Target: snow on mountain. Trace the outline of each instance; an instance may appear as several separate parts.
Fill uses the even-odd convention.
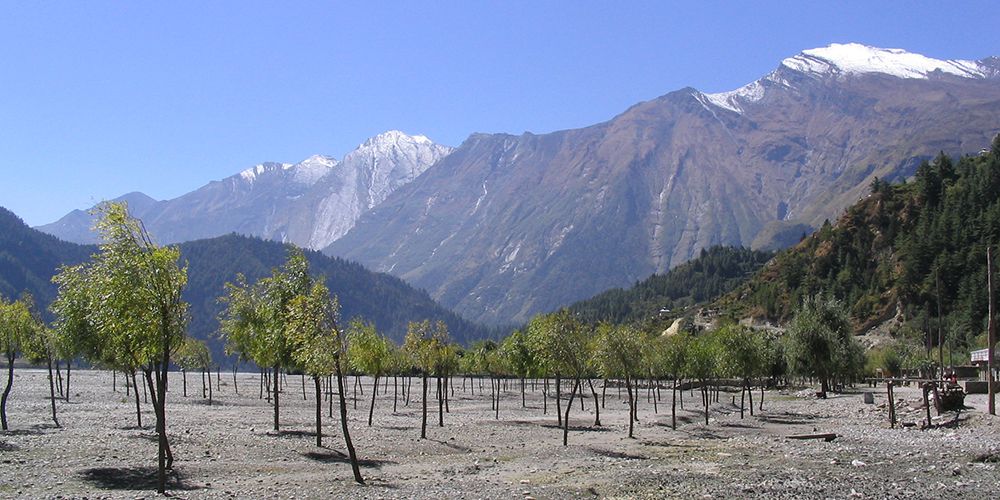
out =
[[[984,78],[986,74],[978,62],[966,60],[940,60],[899,49],[887,49],[872,47],[856,43],[832,44],[826,47],[806,50],[799,54],[782,61],[782,65],[798,71],[822,74],[842,73],[846,74],[881,73],[903,78],[928,78],[930,74],[936,71],[968,78]]]
[[[742,114],[747,106],[763,99],[768,89],[774,87],[791,87],[786,71],[791,71],[816,77],[835,77],[876,73],[907,79],[927,79],[936,74],[978,79],[996,77],[1000,72],[997,62],[990,59],[981,61],[959,60],[940,60],[899,49],[878,48],[856,43],[834,44],[825,47],[806,50],[797,55],[784,59],[779,67],[764,77],[732,91],[713,93],[700,93],[696,95],[703,104],[709,103],[718,107]]]
[[[314,249],[323,248],[351,229],[360,215],[380,203],[396,189],[411,181],[452,150],[421,135],[410,136],[395,129],[368,139],[339,161],[331,156],[315,155],[296,163],[265,162],[171,200],[156,203],[140,215],[160,243],[172,243],[216,236],[232,232],[292,243]],[[92,243],[95,237],[89,229],[92,217],[83,212],[37,228],[73,242]]]

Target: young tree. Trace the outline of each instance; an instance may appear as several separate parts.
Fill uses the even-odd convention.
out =
[[[687,357],[684,370],[690,377],[699,381],[704,408],[705,425],[709,424],[709,410],[711,396],[709,390],[709,380],[717,375],[718,344],[711,332],[694,338],[686,348]]]
[[[673,379],[672,390],[671,416],[672,420],[672,429],[676,430],[676,416],[678,385],[680,380],[684,378],[689,347],[693,339],[687,333],[679,333],[668,337],[663,341],[664,345],[662,358],[663,368]]]
[[[716,334],[719,345],[719,352],[722,363],[722,372],[741,381],[740,419],[744,418],[744,401],[746,394],[750,392],[750,412],[753,416],[753,402],[751,388],[751,380],[761,371],[763,364],[763,347],[761,335],[751,329],[731,322],[719,329]]]
[[[288,310],[287,337],[293,347],[291,359],[313,378],[315,390],[317,446],[322,446],[322,431],[321,416],[322,412],[321,379],[335,374],[337,379],[342,430],[351,463],[355,481],[364,484],[360,471],[355,450],[350,436],[341,362],[347,351],[346,340],[338,328],[339,303],[335,297],[331,299],[328,288],[323,283],[319,282],[313,284],[307,294],[294,296],[289,303]]]
[[[380,379],[390,369],[391,357],[391,342],[386,338],[378,333],[374,324],[364,322],[359,319],[354,319],[348,325],[348,358],[353,369],[369,375],[373,378],[372,396],[368,419],[368,426],[372,426],[374,408]]]
[[[515,330],[511,335],[504,339],[500,346],[500,351],[506,365],[510,370],[512,374],[520,379],[520,387],[522,407],[526,407],[525,400],[525,380],[532,372],[536,364],[529,345],[527,335],[519,330]]]
[[[588,332],[584,325],[567,310],[564,309],[546,316],[537,322],[533,320],[529,325],[529,336],[533,337],[533,349],[537,356],[544,359],[546,365],[550,367],[557,376],[565,375],[573,379],[573,385],[563,422],[563,446],[568,444],[569,413],[582,378],[586,375],[590,356],[587,349],[588,343]],[[557,391],[557,403],[559,397]]]
[[[130,360],[131,367],[142,367],[154,407],[158,440],[158,492],[165,492],[166,470],[173,463],[166,432],[166,401],[167,377],[171,354],[182,342],[186,327],[187,304],[180,297],[187,280],[186,269],[178,264],[180,253],[177,248],[160,247],[154,243],[140,221],[130,216],[125,204],[105,203],[96,210],[100,218],[96,225],[102,239],[99,252],[89,264],[63,269],[54,280],[72,299],[83,295],[93,297],[87,307],[93,331],[100,344],[99,359]],[[77,318],[63,318],[75,322]],[[69,273],[75,276],[62,276]]]
[[[806,300],[792,321],[788,329],[786,339],[786,357],[790,371],[794,373],[819,379],[821,384],[820,397],[825,398],[834,378],[851,376],[863,366],[863,352],[854,337],[847,314],[842,305],[836,300],[818,296]]]
[[[415,362],[416,368],[420,371],[422,382],[422,406],[421,439],[426,439],[427,409],[427,380],[430,373],[434,370],[440,346],[440,342],[434,328],[429,320],[424,320],[420,322],[409,322],[403,348]]]
[[[637,419],[636,408],[637,390],[633,390],[633,384],[640,372],[641,362],[643,351],[646,346],[641,332],[630,326],[603,323],[597,326],[595,345],[594,360],[601,375],[605,378],[611,378],[624,379],[626,385],[629,410],[629,419],[628,438],[634,438],[634,423]]]
[[[248,285],[244,277],[238,276],[235,284],[226,283],[227,295],[218,299],[226,305],[220,320],[221,329],[232,349],[242,353],[260,367],[273,367],[274,430],[279,431],[279,384],[281,369],[289,364],[293,347],[286,337],[289,304],[296,296],[308,294],[314,282],[308,273],[308,263],[303,252],[295,247],[289,247],[289,257],[281,269],[275,269],[270,277],[263,278],[253,285]]]
[[[54,331],[43,324],[36,314],[32,313],[32,325],[23,341],[23,348],[27,359],[33,364],[46,364],[48,372],[48,377],[50,397],[51,414],[54,425],[60,427],[56,412],[56,399],[53,372],[53,361],[57,353],[57,344],[58,340]]]
[[[6,410],[9,396],[14,378],[14,360],[21,352],[25,343],[37,327],[29,306],[30,299],[7,302],[0,296],[0,349],[4,352],[8,365],[7,381],[0,402],[0,421],[3,430],[9,430]]]

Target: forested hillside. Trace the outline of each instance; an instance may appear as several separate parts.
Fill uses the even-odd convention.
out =
[[[463,343],[475,339],[493,337],[505,332],[485,328],[465,320],[434,302],[424,291],[416,290],[398,278],[369,271],[359,264],[313,252],[306,252],[314,275],[323,276],[332,293],[339,297],[343,321],[359,316],[375,323],[379,330],[397,341],[401,341],[409,321],[428,319],[446,321],[453,340]],[[189,282],[183,297],[191,304],[189,334],[196,338],[207,340],[217,358],[223,354],[222,343],[217,337],[217,316],[222,307],[216,299],[224,293],[224,283],[233,281],[238,273],[243,273],[251,283],[283,263],[287,256],[286,246],[279,243],[241,236],[231,235],[181,244],[181,262],[187,261]],[[95,246],[68,243],[28,227],[16,215],[0,207],[0,295],[14,300],[24,292],[30,292],[48,317],[47,307],[55,297],[56,289],[50,280],[60,265],[80,263],[97,251]]]
[[[642,323],[660,316],[660,311],[675,316],[678,309],[717,298],[743,283],[775,255],[770,252],[757,251],[739,247],[716,246],[701,252],[695,259],[680,265],[661,275],[655,274],[627,289],[616,288],[602,293],[590,299],[573,304],[570,309],[586,322],[608,321],[614,323]]]
[[[56,288],[50,281],[57,267],[63,264],[74,264],[84,261],[94,251],[94,247],[83,246],[62,241],[53,236],[30,229],[19,217],[4,208],[0,207],[0,295],[9,299],[17,299],[22,293],[27,292],[34,296],[37,303],[47,305],[55,298]]]
[[[845,211],[835,224],[828,223],[795,247],[777,256],[759,275],[722,301],[735,315],[750,315],[776,320],[787,320],[806,297],[825,291],[848,304],[855,328],[860,332],[901,312],[905,321],[917,329],[937,328],[938,320],[958,347],[985,330],[987,314],[986,274],[986,247],[1000,242],[1000,136],[993,141],[991,149],[955,160],[942,154],[920,166],[912,180],[894,186],[878,180],[872,182],[870,195]]]

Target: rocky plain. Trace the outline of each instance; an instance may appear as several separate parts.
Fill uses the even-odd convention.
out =
[[[188,374],[188,396],[183,398],[180,373],[171,373],[167,420],[175,461],[168,482],[168,495],[180,498],[733,498],[996,498],[1000,491],[1000,418],[985,414],[985,395],[968,395],[964,412],[932,414],[931,427],[923,430],[926,416],[919,388],[896,388],[897,427],[890,428],[885,388],[858,387],[822,400],[805,388],[765,391],[762,408],[740,419],[738,392],[722,392],[705,426],[699,392],[684,391],[676,430],[671,429],[670,390],[663,388],[655,409],[646,390],[640,397],[634,438],[627,438],[627,403],[614,386],[607,389],[600,427],[594,425],[594,398],[573,402],[567,446],[563,446],[551,397],[545,415],[540,383],[528,390],[523,408],[518,383],[511,381],[501,397],[499,419],[491,408],[488,381],[454,379],[450,408],[439,428],[436,404],[429,405],[427,439],[420,439],[420,380],[414,379],[408,406],[400,399],[394,412],[392,378],[376,399],[372,427],[366,425],[372,380],[364,377],[354,410],[354,383],[348,384],[349,424],[366,485],[354,484],[337,418],[327,419],[328,404],[323,401],[324,447],[316,447],[312,385],[307,383],[304,400],[299,377],[290,375],[281,397],[281,432],[272,431],[273,408],[259,396],[259,375],[240,372],[236,394],[232,373],[223,373],[210,402],[201,396],[201,376]],[[110,371],[74,370],[69,401],[57,401],[59,428],[51,423],[46,371],[17,369],[8,407],[9,430],[0,433],[0,498],[152,498],[155,494],[156,446],[152,405],[143,404],[143,427],[137,427],[134,400],[126,395],[121,376],[114,391]],[[833,441],[789,439],[792,435],[835,433]],[[862,391],[874,392],[874,404],[863,403]]]

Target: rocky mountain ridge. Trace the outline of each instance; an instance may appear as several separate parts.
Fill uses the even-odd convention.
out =
[[[292,243],[311,249],[323,248],[348,231],[360,214],[378,204],[400,186],[412,180],[435,162],[449,153],[451,148],[434,143],[424,136],[410,136],[398,131],[389,131],[369,139],[339,160],[331,156],[315,155],[295,164],[270,162],[260,164],[171,200],[157,201],[141,193],[131,193],[115,200],[128,201],[133,215],[142,218],[153,235],[162,243],[173,243],[218,236],[232,232]],[[93,243],[92,217],[84,211],[78,210],[51,224],[42,225],[38,229],[69,241],[80,243]]]
[[[611,288],[624,286],[687,261],[702,249],[721,244],[773,248],[789,246],[864,195],[873,179],[898,180],[912,176],[920,162],[942,151],[955,155],[980,151],[1000,129],[1000,82],[996,57],[975,61],[941,61],[892,49],[836,45],[787,58],[773,72],[741,89],[721,96],[687,88],[635,105],[609,121],[584,128],[539,135],[474,134],[447,157],[360,218],[352,230],[325,250],[404,278],[463,315],[483,321],[519,321]]]

